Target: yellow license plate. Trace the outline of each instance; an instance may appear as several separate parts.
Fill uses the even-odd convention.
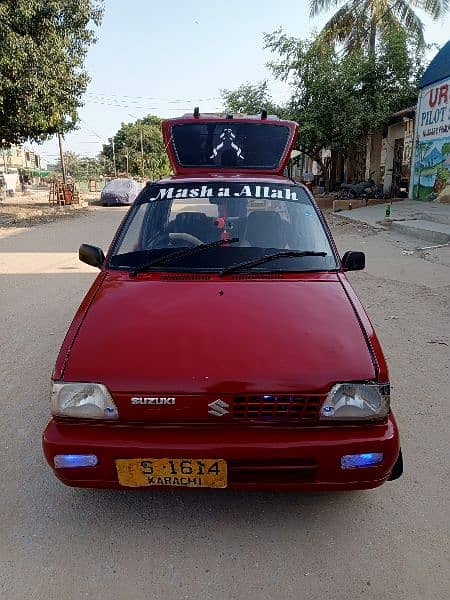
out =
[[[119,459],[115,460],[119,483],[124,486],[131,487],[160,486],[195,487],[222,488],[227,487],[227,462],[222,459],[205,459],[141,458],[139,459]]]

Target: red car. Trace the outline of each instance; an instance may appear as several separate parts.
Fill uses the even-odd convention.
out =
[[[52,417],[42,437],[46,459],[60,481],[70,486],[120,488],[181,486],[186,487],[340,490],[373,488],[402,475],[402,462],[397,425],[390,407],[389,375],[379,342],[364,310],[346,278],[345,271],[364,268],[364,254],[349,251],[340,259],[326,224],[309,191],[283,174],[298,132],[296,124],[263,114],[257,117],[200,115],[196,108],[193,115],[164,122],[163,131],[175,176],[146,185],[122,222],[106,257],[99,248],[82,244],[79,259],[101,270],[76,314],[60,350],[52,378]]]

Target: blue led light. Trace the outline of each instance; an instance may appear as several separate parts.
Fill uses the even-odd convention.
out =
[[[65,454],[61,455],[56,455],[54,458],[54,464],[56,468],[67,468],[88,467],[92,467],[98,465],[98,459],[96,455],[87,454]]]
[[[345,469],[367,467],[374,466],[382,463],[383,459],[383,453],[377,452],[379,453],[367,453],[350,455],[346,455],[342,456],[341,461],[341,467]]]

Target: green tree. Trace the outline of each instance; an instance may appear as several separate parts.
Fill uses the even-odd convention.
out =
[[[377,56],[382,49],[383,41],[396,36],[404,36],[403,46],[410,43],[422,54],[425,47],[423,23],[415,11],[414,6],[424,10],[436,20],[440,19],[448,12],[449,0],[310,0],[310,15],[313,16],[334,6],[342,5],[326,24],[322,31],[322,35],[326,42],[342,44],[344,50],[347,55],[357,50],[364,51],[369,60],[364,81],[370,105],[369,115],[379,114],[380,98],[377,94],[380,88],[379,83],[383,81],[377,63]],[[369,158],[372,152],[371,127],[366,129],[369,139],[368,150]]]
[[[264,108],[270,114],[280,114],[281,108],[274,103],[269,91],[268,82],[265,80],[254,84],[248,82],[244,83],[235,90],[222,89],[220,92],[224,105],[225,112],[245,114],[260,114]]]
[[[300,124],[298,147],[324,167],[321,156],[323,148],[331,148],[333,154],[339,152],[344,156],[348,155],[358,138],[372,132],[382,124],[390,114],[415,102],[417,95],[417,80],[421,73],[420,55],[408,43],[405,32],[399,29],[394,29],[383,34],[380,40],[379,51],[375,61],[361,49],[342,55],[322,34],[309,40],[301,40],[286,35],[280,30],[265,35],[265,46],[279,57],[268,65],[275,76],[289,83],[292,91],[285,113]]]
[[[58,132],[65,132],[74,128],[77,121],[77,112],[82,103],[81,99],[86,89],[89,79],[83,68],[84,60],[88,47],[95,41],[92,26],[101,23],[103,0],[1,0],[0,6],[0,139],[5,139],[7,144],[20,143],[27,139],[41,141]]]
[[[81,156],[71,151],[66,151],[64,154],[64,161],[67,175],[77,180],[86,180],[93,177],[93,178],[98,177],[104,173],[104,167],[102,161],[98,158]],[[61,175],[62,171],[61,161],[59,159],[54,166],[50,166],[50,170],[54,171]]]
[[[161,127],[162,119],[153,115],[149,115],[132,123],[123,123],[112,139],[111,143],[103,146],[101,157],[106,159],[109,167],[113,166],[113,141],[117,172],[126,172],[126,165],[128,161],[128,173],[133,176],[142,176],[152,179],[160,178],[170,173],[170,166],[163,140]]]
[[[324,11],[328,10],[333,6],[342,5],[326,24],[322,31],[326,40],[342,43],[347,52],[362,48],[368,50],[371,55],[375,53],[377,37],[389,30],[396,29],[402,29],[415,40],[418,46],[424,46],[424,27],[422,21],[414,10],[415,7],[422,9],[432,16],[436,20],[440,19],[447,13],[449,6],[449,0],[329,0],[310,0],[310,16],[313,17]]]
[[[77,177],[78,180],[87,180],[93,178],[97,178],[104,174],[104,167],[102,161],[97,158],[87,157],[79,157]]]
[[[64,162],[67,176],[77,178],[79,170],[80,160],[80,156],[74,152],[70,151],[65,151],[63,155],[64,157]],[[58,159],[54,168],[58,174],[62,174],[62,168],[60,159]]]
[[[278,60],[269,63],[269,67],[276,77],[288,82],[291,87],[292,93],[285,112],[300,125],[300,135],[298,141],[298,149],[310,156],[323,168],[322,149],[330,147],[345,154],[354,142],[355,138],[362,129],[367,109],[366,99],[360,92],[364,60],[360,53],[341,58],[332,45],[325,43],[321,37],[303,40],[288,36],[279,30],[265,36],[265,47],[278,55]]]

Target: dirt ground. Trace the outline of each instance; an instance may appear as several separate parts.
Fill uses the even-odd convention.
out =
[[[43,206],[39,203],[34,204],[18,205],[6,205],[0,204],[0,229],[30,227],[49,223],[63,219],[69,219],[78,217],[80,212],[87,212],[89,208],[83,208],[75,210],[73,208],[54,206]]]
[[[60,206],[48,203],[49,193],[47,189],[36,190],[28,194],[16,194],[0,202],[0,231],[4,231],[10,228],[27,228],[65,219],[75,218],[88,210],[88,206],[79,206],[75,205],[65,206]],[[93,201],[98,199],[96,195],[86,195],[83,200]]]
[[[295,600],[301,599],[366,600],[448,600],[450,585],[449,541],[450,537],[449,462],[450,451],[449,356],[450,267],[402,252],[403,242],[329,218],[339,250],[365,250],[367,270],[348,274],[376,328],[389,363],[392,387],[392,405],[398,420],[406,469],[403,478],[367,492],[311,494],[256,493],[206,490],[193,493],[174,492],[77,490],[65,487],[56,480],[42,456],[40,437],[49,416],[49,382],[56,355],[71,318],[96,274],[96,270],[77,261],[77,248],[83,241],[106,248],[126,208],[94,208],[78,217],[24,229],[14,227],[0,231],[0,303],[2,310],[0,338],[2,376],[0,429],[2,488],[0,507],[0,598],[7,600],[78,600],[82,598],[109,600],[160,598],[167,600]]]

